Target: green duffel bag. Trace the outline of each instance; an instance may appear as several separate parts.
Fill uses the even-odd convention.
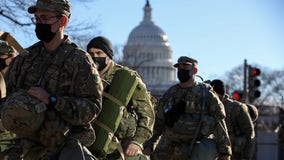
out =
[[[105,157],[108,152],[110,143],[113,141],[114,135],[121,121],[123,115],[123,111],[129,102],[136,88],[138,81],[134,72],[130,72],[127,70],[122,69],[116,71],[115,75],[108,89],[104,94],[105,99],[104,99],[101,112],[93,124],[93,128],[95,129],[96,137],[98,137],[94,143],[90,148],[91,152],[97,157]]]

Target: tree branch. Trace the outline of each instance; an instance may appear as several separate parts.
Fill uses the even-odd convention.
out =
[[[11,17],[5,14],[3,10],[1,10],[0,12],[0,16],[1,15],[6,18],[18,25],[23,26],[29,26],[33,24],[34,23],[22,23]]]

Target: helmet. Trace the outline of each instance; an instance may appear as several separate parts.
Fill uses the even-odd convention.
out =
[[[36,109],[37,105],[45,105],[42,102],[33,97],[29,96],[27,92],[23,90],[18,90],[20,91],[15,92],[7,97],[7,98],[2,109],[1,115],[3,126],[8,130],[12,132],[13,132],[19,136],[28,136],[32,135],[37,131],[38,131],[43,122],[45,118],[45,111],[41,112],[37,111]]]

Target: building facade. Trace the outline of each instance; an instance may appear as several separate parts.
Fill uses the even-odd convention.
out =
[[[130,33],[126,44],[123,49],[123,63],[127,66],[137,71],[141,76],[146,85],[153,95],[157,97],[161,96],[168,88],[176,82],[176,74],[174,66],[173,68],[172,55],[172,51],[169,43],[168,38],[164,31],[153,22],[151,13],[152,9],[150,5],[149,0],[147,0],[145,5],[143,9],[144,13],[143,19],[138,26],[135,27]]]

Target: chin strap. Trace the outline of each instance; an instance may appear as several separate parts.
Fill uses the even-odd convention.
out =
[[[2,40],[8,42],[8,44],[12,46],[19,54],[26,54],[29,52],[23,48],[17,41],[12,35],[11,37],[11,34],[7,32],[4,32],[0,30],[0,40]]]
[[[204,80],[200,75],[196,75],[196,77],[199,77],[203,82]]]

